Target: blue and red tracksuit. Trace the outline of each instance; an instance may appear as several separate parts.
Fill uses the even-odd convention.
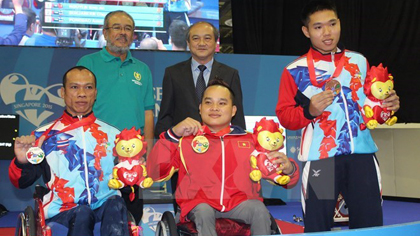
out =
[[[378,165],[374,153],[378,150],[368,129],[360,130],[360,124],[364,122],[361,111],[366,98],[363,87],[369,66],[365,57],[359,53],[339,48],[336,53],[323,54],[311,47],[317,84],[310,81],[307,54],[297,59],[286,67],[282,74],[276,111],[279,121],[286,129],[295,130],[303,129],[298,160],[305,162],[302,172],[302,202],[305,215],[305,230],[312,231],[329,230],[336,199],[339,192],[345,193],[349,204],[354,206],[352,210],[354,223],[354,227],[364,226],[362,221],[372,222],[372,220],[361,220],[361,217],[356,217],[358,209],[362,209],[365,203],[376,212],[371,218],[382,218],[380,202],[380,175]],[[329,79],[333,74],[342,57],[344,57],[344,66],[338,78],[333,78],[341,84],[340,92],[335,97],[332,104],[328,106],[320,116],[314,118],[309,111],[310,100],[313,96],[324,91],[326,84],[318,87],[324,81]],[[366,202],[362,199],[354,200],[364,194],[373,196],[374,200]],[[327,199],[331,201],[323,205],[318,201]],[[375,222],[370,225],[376,225],[381,224]],[[364,180],[358,181],[357,176]],[[365,212],[361,215],[370,215]]]
[[[325,90],[325,86],[320,88],[312,84],[309,77],[306,54],[299,58],[287,66],[284,70],[282,75],[276,113],[281,123],[286,129],[295,130],[302,129],[302,140],[299,155],[299,161],[312,161],[342,155],[357,153],[373,153],[378,150],[372,138],[369,130],[360,131],[360,124],[364,122],[361,112],[366,96],[363,91],[363,86],[368,68],[368,63],[365,57],[356,52],[346,50],[333,54],[323,55],[319,52],[311,48],[314,57],[317,80],[325,80],[332,76],[338,62],[342,56],[346,57],[344,67],[338,79],[341,85],[341,92],[335,98],[332,104],[326,108],[322,115],[318,117],[312,117],[309,113],[309,104],[311,97]]]
[[[110,197],[119,193],[115,190],[109,189],[108,182],[111,177],[114,164],[114,157],[112,153],[115,138],[119,131],[115,128],[99,120],[97,120],[93,113],[80,118],[71,116],[65,111],[62,116],[58,121],[53,124],[48,124],[34,131],[34,135],[38,138],[53,125],[53,126],[42,146],[46,159],[37,165],[28,164],[20,164],[15,158],[11,163],[9,167],[9,176],[13,185],[18,188],[25,188],[31,186],[36,180],[42,176],[47,188],[50,190],[43,198],[43,205],[46,220],[51,218],[61,212],[66,211],[81,205],[88,205],[93,209],[97,209]],[[60,133],[60,131],[73,124],[81,120],[88,120],[86,125]]]

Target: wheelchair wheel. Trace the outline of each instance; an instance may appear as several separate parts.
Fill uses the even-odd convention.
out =
[[[25,219],[26,233],[27,236],[36,236],[36,217],[32,207],[28,206],[25,210],[24,215],[25,213]]]
[[[33,207],[28,206],[25,210],[24,213],[20,213],[18,217],[18,221],[17,226],[15,233],[16,236],[36,236],[36,221],[34,212],[32,208]]]
[[[15,232],[15,236],[26,236],[26,233],[23,226],[25,225],[25,218],[24,213],[20,213],[18,216],[18,219],[16,228]]]
[[[155,236],[179,236],[177,230],[177,228],[174,217],[171,212],[167,211],[165,212],[164,212],[162,216],[161,221],[158,222],[156,230]]]
[[[270,214],[271,224],[271,235],[277,235],[282,234],[280,229],[274,217]]]

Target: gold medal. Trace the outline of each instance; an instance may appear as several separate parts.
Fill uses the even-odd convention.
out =
[[[339,81],[335,80],[331,80],[327,82],[325,86],[325,90],[332,90],[334,95],[335,96],[339,94],[341,90],[341,85]]]
[[[208,149],[209,147],[209,143],[208,139],[204,136],[200,136],[202,135],[198,136],[197,136],[193,139],[192,144],[191,144],[194,151],[199,154],[205,153]]]

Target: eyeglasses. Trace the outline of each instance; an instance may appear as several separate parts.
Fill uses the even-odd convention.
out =
[[[121,27],[123,26],[117,25],[113,25],[115,26],[104,28],[107,29],[111,29],[115,31],[116,32],[120,32],[124,29],[125,32],[133,32],[133,27],[129,26]]]

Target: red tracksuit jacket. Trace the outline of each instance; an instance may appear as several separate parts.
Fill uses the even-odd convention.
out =
[[[147,160],[147,172],[156,182],[169,180],[172,175],[175,171],[179,171],[179,176],[175,196],[177,202],[181,209],[181,222],[184,222],[188,213],[196,206],[201,203],[206,203],[219,211],[224,212],[229,211],[245,200],[256,199],[263,201],[258,192],[258,183],[253,182],[248,175],[251,172],[250,155],[254,149],[254,144],[251,134],[247,133],[242,129],[236,126],[232,126],[214,135],[206,126],[204,130],[204,135],[209,142],[208,150],[203,153],[198,153],[194,151],[192,144],[195,136],[191,136],[179,138],[170,130],[161,134],[160,139],[154,147]],[[299,178],[299,174],[298,165],[290,158],[295,167],[295,171],[291,176],[291,182],[287,185],[282,187],[289,188],[295,186]]]

